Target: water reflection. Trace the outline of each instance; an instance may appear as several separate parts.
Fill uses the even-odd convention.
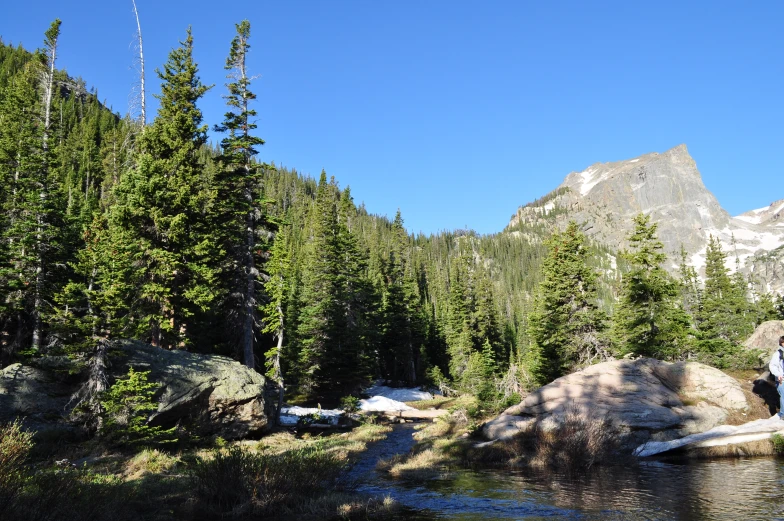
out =
[[[599,468],[577,479],[565,475],[516,471],[457,471],[423,484],[375,477],[365,488],[368,492],[390,495],[406,506],[420,510],[416,513],[406,510],[400,519],[448,519],[470,521],[497,519],[665,520],[784,520],[784,460],[772,458],[754,458],[678,463],[650,461],[634,467]]]

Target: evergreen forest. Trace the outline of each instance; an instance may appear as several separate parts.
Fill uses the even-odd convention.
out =
[[[380,378],[396,386],[436,386],[447,392],[471,393],[489,404],[513,403],[520,394],[585,365],[623,356],[648,356],[666,360],[699,360],[717,367],[746,367],[756,362],[739,344],[764,320],[784,318],[782,298],[755,291],[753,282],[726,268],[732,261],[716,239],[709,244],[704,282],[683,258],[678,276],[668,273],[654,221],[638,215],[626,252],[589,242],[577,222],[560,231],[545,218],[484,236],[462,229],[425,236],[408,234],[400,211],[392,219],[357,204],[350,188],[339,185],[339,173],[323,172],[316,178],[263,161],[264,130],[254,123],[265,102],[253,94],[254,71],[246,71],[245,58],[252,41],[249,22],[238,23],[234,40],[226,42],[227,86],[204,86],[193,58],[194,40],[189,30],[156,71],[161,83],[158,112],[148,119],[111,113],[85,81],[57,69],[58,42],[68,34],[57,19],[42,35],[42,49],[31,50],[0,43],[0,364],[45,355],[90,356],[107,341],[128,337],[166,349],[227,355],[260,372],[292,402],[334,404]],[[209,88],[225,88],[226,112],[224,121],[205,122],[198,104]]]

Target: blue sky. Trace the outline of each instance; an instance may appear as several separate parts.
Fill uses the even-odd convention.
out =
[[[259,157],[317,177],[322,168],[350,187],[357,203],[364,201],[370,212],[392,216],[399,207],[410,231],[417,233],[468,227],[485,234],[502,230],[517,207],[554,189],[569,172],[582,170],[593,163],[620,160],[686,143],[708,187],[732,215],[784,198],[783,109],[784,4],[780,2],[579,2],[347,1],[209,2],[170,0],[138,0],[148,72],[148,96],[159,91],[153,68],[161,66],[191,24],[202,81],[216,84],[201,103],[207,124],[219,123],[223,115],[224,62],[236,23],[246,17],[252,24],[250,72],[259,75],[252,88],[258,95],[259,135],[267,141]],[[134,80],[132,43],[136,27],[130,0],[66,2],[29,0],[4,4],[0,24],[3,41],[40,47],[45,29],[56,16],[63,20],[58,66],[84,78],[115,111],[125,114]]]

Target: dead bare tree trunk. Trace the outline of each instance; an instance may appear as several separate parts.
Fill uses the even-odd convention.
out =
[[[43,306],[43,295],[45,280],[45,263],[43,229],[45,225],[43,211],[43,204],[48,196],[48,160],[49,146],[48,142],[51,124],[51,108],[54,86],[54,77],[57,46],[60,30],[61,21],[57,18],[45,33],[46,69],[43,74],[43,97],[44,121],[42,137],[43,161],[40,183],[40,196],[41,208],[37,215],[36,252],[37,258],[33,315],[32,349],[40,350],[42,339],[42,325],[41,314]]]
[[[132,0],[134,13],[137,25],[137,31],[139,59],[140,87],[140,99],[141,123],[142,129],[146,124],[146,108],[145,85],[145,71],[144,66],[143,43],[142,35],[138,12],[135,0]]]
[[[102,420],[101,413],[104,411],[100,401],[100,395],[108,389],[107,366],[107,354],[110,343],[108,339],[102,338],[97,341],[92,357],[88,363],[89,369],[89,375],[87,380],[71,398],[71,402],[76,401],[75,410],[78,408],[87,413],[86,423],[94,426],[96,430],[100,430],[102,426]]]

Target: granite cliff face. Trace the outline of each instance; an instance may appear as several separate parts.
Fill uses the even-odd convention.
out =
[[[641,212],[651,217],[659,225],[658,232],[670,260],[668,268],[675,271],[680,261],[681,246],[686,251],[689,263],[700,270],[704,267],[706,246],[711,235],[719,238],[728,257],[728,267],[734,270],[736,253],[745,272],[753,272],[762,288],[779,292],[784,289],[784,199],[765,207],[733,217],[728,214],[705,186],[695,163],[684,144],[662,153],[652,153],[628,160],[610,163],[597,163],[580,172],[570,173],[558,188],[537,202],[520,208],[510,221],[509,230],[521,222],[535,223],[550,214],[556,214],[555,224],[562,229],[570,219],[576,220],[590,237],[599,242],[620,249],[626,246],[626,239],[632,227],[632,217]]]

